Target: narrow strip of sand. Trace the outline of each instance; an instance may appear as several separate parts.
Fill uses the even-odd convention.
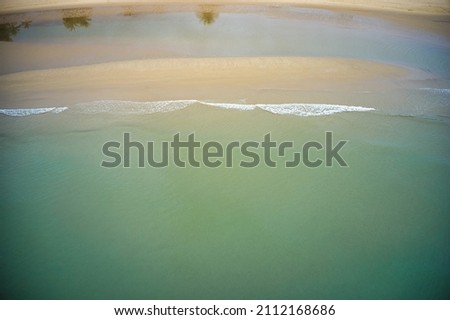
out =
[[[119,5],[166,4],[205,4],[209,5],[214,4],[220,5],[241,4],[269,4],[273,5],[286,4],[291,4],[309,6],[321,6],[339,8],[353,8],[357,9],[399,11],[413,13],[440,14],[446,14],[450,13],[450,2],[447,0],[427,0],[423,1],[411,0],[368,0],[364,1],[344,0],[274,0],[270,1],[264,0],[198,0],[194,1],[180,0],[101,0],[5,0],[0,1],[0,13],[47,9],[56,9],[72,7],[108,5]]]
[[[184,99],[234,99],[247,97],[252,94],[257,97],[258,89],[284,90],[321,91],[364,90],[382,87],[386,88],[391,87],[410,76],[408,70],[395,66],[361,60],[333,58],[289,57],[274,57],[270,58],[209,58],[175,59],[154,59],[107,63],[83,66],[21,72],[0,76],[0,107],[33,107],[49,105],[65,105],[87,101],[116,99],[121,100],[146,101]]]

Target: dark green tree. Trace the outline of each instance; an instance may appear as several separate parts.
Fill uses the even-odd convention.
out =
[[[67,10],[63,10],[63,23],[66,28],[71,31],[73,31],[80,27],[82,27],[86,28],[90,26],[91,20],[91,9],[71,9]]]
[[[20,31],[22,28],[27,29],[31,26],[31,21],[27,20],[20,23],[6,23],[0,24],[0,41],[13,41],[13,37],[17,35]]]

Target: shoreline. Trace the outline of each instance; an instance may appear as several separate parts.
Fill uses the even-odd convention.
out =
[[[257,52],[247,56],[241,53],[233,57],[208,55],[187,57],[180,55],[176,48],[171,50],[163,43],[159,46],[152,43],[149,49],[142,45],[133,55],[122,49],[130,47],[94,42],[12,42],[0,42],[1,55],[6,67],[0,68],[0,108],[19,108],[74,104],[90,101],[105,100],[153,101],[194,99],[201,100],[216,99],[226,101],[237,101],[244,98],[257,103],[263,102],[280,103],[289,102],[294,97],[303,97],[298,101],[307,102],[323,101],[322,97],[328,97],[332,95],[353,96],[358,92],[379,92],[437,81],[447,81],[436,73],[436,68],[428,70],[414,59],[404,64],[394,57],[378,61],[364,54],[360,57],[328,55],[320,57],[310,53],[298,56],[287,55],[284,51],[272,56],[261,56]],[[442,38],[434,38],[414,31],[433,30],[435,35],[445,35],[446,23],[431,16],[419,16],[383,13],[358,12],[356,14],[371,15],[383,23],[370,25],[373,33],[380,26],[379,34],[383,35],[384,21],[394,22],[402,28],[389,30],[405,37],[415,35],[420,43],[442,42]],[[63,12],[48,12],[40,15],[59,15],[63,18]],[[44,1],[19,0],[18,3],[39,3]],[[93,51],[100,53],[98,57],[85,54]],[[78,0],[77,4],[93,2],[86,0]],[[256,4],[260,0],[250,0],[246,2]],[[117,6],[119,1],[105,2]],[[368,31],[359,25],[356,30]],[[380,18],[390,16],[388,20]],[[150,2],[155,4],[158,0]]]
[[[410,14],[445,15],[450,14],[450,3],[445,0],[430,0],[419,3],[413,0],[397,0],[393,1],[381,0],[371,0],[367,1],[363,4],[348,0],[278,0],[274,1],[258,0],[234,0],[230,1],[220,0],[204,1],[206,0],[197,0],[193,2],[178,0],[153,0],[149,1],[141,0],[63,0],[59,1],[47,0],[5,0],[0,2],[0,14],[6,14],[24,12],[39,10],[50,10],[91,6],[133,6],[156,5],[268,5],[272,6],[283,5],[295,5],[309,7],[319,7],[334,9],[346,9],[403,13]]]

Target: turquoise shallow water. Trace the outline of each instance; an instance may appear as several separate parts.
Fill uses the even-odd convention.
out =
[[[0,297],[8,299],[448,299],[450,284],[449,232],[450,228],[449,59],[449,43],[445,37],[406,28],[367,16],[297,8],[275,8],[253,12],[221,12],[212,25],[204,26],[194,12],[122,16],[93,16],[88,27],[78,27],[72,33],[59,21],[45,19],[35,13],[31,27],[20,31],[4,48],[18,44],[79,44],[82,49],[98,45],[130,48],[115,55],[96,55],[89,49],[74,59],[29,61],[25,66],[17,56],[4,53],[0,73],[157,56],[171,57],[280,56],[346,57],[406,66],[428,72],[431,78],[395,84],[389,91],[378,87],[362,92],[343,85],[343,91],[286,90],[264,86],[247,103],[323,103],[372,107],[372,111],[338,113],[313,117],[299,116],[298,107],[290,114],[278,115],[259,108],[249,111],[220,108],[196,102],[186,108],[170,112],[146,112],[147,105],[113,102],[113,107],[87,101],[62,112],[13,117],[5,114],[24,115],[0,105]],[[335,140],[348,140],[341,154],[350,167],[291,168],[259,166],[252,169],[234,168],[138,168],[135,156],[131,168],[102,169],[102,145],[109,140],[121,141],[125,131],[139,142],[169,140],[179,131],[184,138],[194,131],[199,142],[259,141],[269,132],[276,141],[293,141],[296,147],[312,140],[322,142],[327,131],[333,132]],[[30,100],[30,105],[16,107],[49,107]]]
[[[2,293],[6,298],[85,299],[211,299],[411,299],[448,298],[450,261],[448,255],[450,157],[448,153],[448,123],[369,113],[352,113],[310,118],[278,116],[262,111],[241,112],[194,106],[171,113],[123,117],[99,115],[81,116],[83,128],[73,124],[75,115],[61,113],[19,118],[2,118],[1,161],[1,271]],[[138,141],[170,139],[175,124],[184,137],[194,131],[199,141],[216,140],[226,143],[234,140],[261,139],[269,130],[277,141],[288,139],[300,145],[307,140],[324,141],[324,131],[334,131],[336,139],[350,140],[341,153],[350,167],[292,168],[185,168],[101,168],[101,145],[108,140],[121,140],[122,132],[128,132]],[[208,118],[208,122],[200,121],[199,113]]]

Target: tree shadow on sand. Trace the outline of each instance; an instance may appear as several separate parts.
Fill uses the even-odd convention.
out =
[[[13,41],[13,37],[17,35],[22,29],[27,29],[31,26],[31,21],[27,20],[20,23],[4,23],[0,24],[0,41],[5,41],[9,42]]]
[[[214,23],[217,19],[219,15],[219,13],[212,7],[203,7],[198,13],[197,11],[197,16],[201,22],[205,25],[210,25]]]
[[[137,13],[136,9],[132,6],[126,6],[128,7],[124,7],[124,10],[123,15],[129,17],[133,17],[137,15]]]
[[[91,20],[91,15],[92,9],[88,8],[84,8],[80,9],[71,9],[63,10],[63,23],[66,28],[71,31],[73,31],[81,27],[87,28],[90,26]]]

